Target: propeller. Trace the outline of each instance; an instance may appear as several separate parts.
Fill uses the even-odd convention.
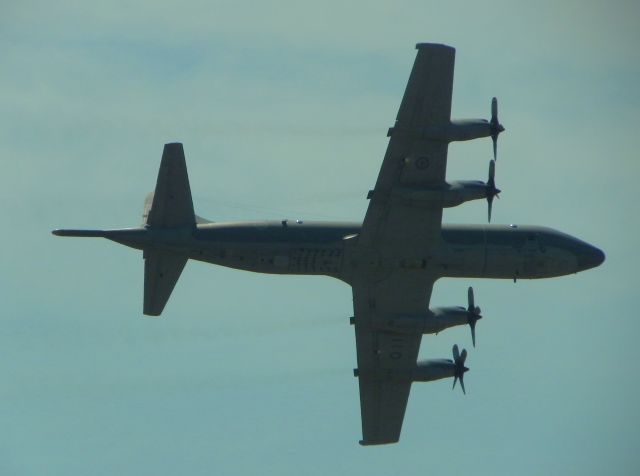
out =
[[[488,180],[486,184],[486,197],[488,204],[488,222],[491,222],[492,206],[494,197],[499,197],[500,189],[496,188],[495,183],[495,161],[491,159],[489,166],[489,171]]]
[[[458,378],[460,381],[460,385],[464,394],[466,394],[463,379],[464,373],[470,369],[464,366],[467,355],[466,349],[463,349],[462,353],[459,353],[457,344],[455,344],[452,350],[454,359],[455,369],[454,377],[454,381],[452,389],[454,389]]]
[[[503,126],[499,123],[498,116],[498,107],[497,98],[493,96],[491,104],[491,113],[490,128],[493,145],[494,160],[497,160],[497,139],[499,134],[505,130]]]
[[[474,299],[474,295],[473,288],[469,286],[468,291],[468,300],[467,317],[469,325],[470,326],[473,345],[475,348],[475,327],[478,320],[482,318],[481,311],[480,307],[475,306]]]

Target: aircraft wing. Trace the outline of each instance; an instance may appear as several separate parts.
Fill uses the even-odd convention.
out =
[[[424,273],[397,273],[375,284],[354,283],[353,288],[354,312],[363,439],[359,442],[363,445],[383,444],[398,442],[411,386],[411,381],[399,378],[397,371],[414,367],[418,356],[422,334],[414,334],[396,333],[380,330],[376,323],[391,319],[396,315],[421,313],[427,308],[434,280]]]
[[[435,277],[428,269],[431,255],[441,238],[442,203],[434,201],[413,202],[402,195],[403,190],[432,188],[437,189],[445,184],[447,142],[426,139],[425,128],[447,127],[450,121],[455,49],[442,45],[420,44],[394,127],[390,131],[390,140],[374,190],[369,194],[370,202],[356,245],[364,255],[374,257],[380,268],[353,278],[353,289],[355,326],[363,435],[362,445],[391,443],[398,441],[410,390],[411,381],[400,378],[401,371],[415,367],[422,335],[390,332],[376,324],[400,315],[423,313],[427,310]]]
[[[448,143],[425,138],[425,129],[446,126],[450,123],[451,101],[452,95],[455,49],[444,45],[418,44],[418,51],[394,126],[390,131],[390,140],[374,190],[370,194],[370,202],[358,241],[361,245],[374,247],[381,252],[387,248],[396,249],[400,246],[417,257],[422,257],[440,236],[442,209],[440,204],[423,203],[419,206],[406,200],[399,192],[406,189],[432,187],[437,188],[444,185]]]

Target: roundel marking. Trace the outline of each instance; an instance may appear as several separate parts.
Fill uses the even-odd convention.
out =
[[[429,167],[430,163],[429,158],[427,157],[418,157],[420,158],[416,159],[415,164],[416,168],[423,170]]]

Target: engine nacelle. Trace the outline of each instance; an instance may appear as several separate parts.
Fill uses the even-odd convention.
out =
[[[423,139],[434,140],[443,142],[464,141],[491,136],[492,132],[492,128],[491,123],[483,119],[464,119],[460,120],[452,120],[447,124],[431,125],[421,130],[405,129],[397,126],[391,127],[388,131],[387,136],[400,135],[408,135],[416,139]]]
[[[441,307],[430,310],[434,315],[434,332],[436,333],[447,328],[460,325],[468,325],[468,312],[464,307],[458,306],[453,307]]]
[[[445,359],[429,360],[418,362],[415,367],[411,370],[410,380],[419,382],[438,380],[444,378],[454,377],[454,387],[459,379],[462,391],[465,393],[464,382],[464,375],[469,369],[464,365],[468,354],[464,348],[460,354],[457,344],[452,349],[454,360]]]
[[[431,309],[427,313],[414,315],[404,315],[390,316],[383,319],[379,319],[374,322],[375,327],[380,330],[398,333],[417,334],[430,334],[437,333],[447,328],[459,325],[464,325],[468,324],[468,317],[467,310],[462,307],[444,307]]]
[[[416,205],[420,205],[421,203],[438,204],[445,208],[457,206],[468,201],[487,198],[487,187],[485,183],[481,181],[455,181],[439,187],[400,187],[393,189],[391,194],[395,198],[415,203]]]
[[[414,368],[408,371],[406,376],[402,376],[406,378],[406,379],[417,382],[424,382],[453,377],[455,376],[456,366],[452,360],[448,359],[428,359],[430,360],[419,361]]]
[[[464,141],[491,136],[492,131],[490,123],[483,119],[463,119],[461,120],[452,120],[450,126],[447,131],[448,135],[447,139],[449,142],[456,141]]]

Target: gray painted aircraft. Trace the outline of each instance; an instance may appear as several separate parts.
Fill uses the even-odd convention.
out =
[[[535,226],[497,225],[442,225],[442,209],[478,199],[487,199],[489,222],[493,198],[499,193],[494,180],[497,136],[504,130],[497,117],[497,101],[493,98],[491,120],[450,120],[455,50],[440,44],[417,44],[418,52],[394,126],[388,132],[390,140],[375,187],[367,197],[370,201],[363,223],[308,222],[296,221],[216,223],[199,218],[194,212],[182,144],[173,142],[164,146],[155,192],[146,197],[142,227],[111,230],[54,230],[56,236],[101,237],[144,251],[144,315],[160,316],[188,258],[247,271],[277,274],[328,275],[352,286],[357,360],[355,374],[359,380],[362,426],[362,446],[398,442],[412,383],[454,377],[454,386],[459,379],[463,392],[466,352],[453,345],[453,359],[417,361],[422,335],[436,333],[453,326],[470,325],[474,346],[476,321],[482,317],[469,287],[467,307],[428,308],[434,282],[442,277],[512,279],[535,279],[566,275],[596,267],[604,261],[603,252],[581,240],[549,228]],[[484,137],[492,137],[494,158],[490,163],[489,181],[445,181],[448,143]]]

